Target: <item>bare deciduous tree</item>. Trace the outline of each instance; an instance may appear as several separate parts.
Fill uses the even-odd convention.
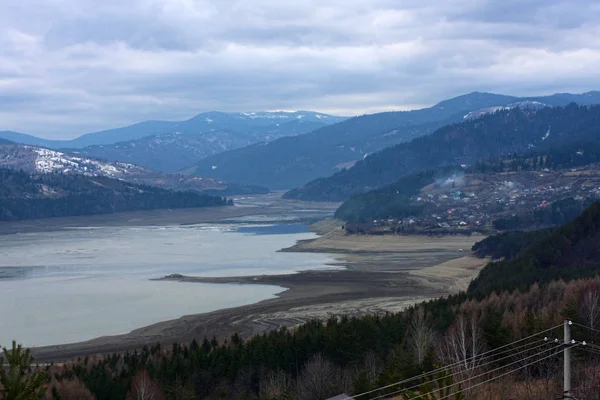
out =
[[[363,368],[365,375],[367,383],[372,386],[375,386],[381,373],[383,369],[383,364],[379,357],[372,351],[366,352],[363,362]]]
[[[161,391],[159,385],[151,379],[146,370],[138,372],[132,380],[131,387],[127,396],[127,400],[164,400],[164,396]]]
[[[272,371],[261,380],[260,391],[260,399],[279,399],[284,400],[293,398],[293,392],[294,382],[290,375],[282,371]]]
[[[448,363],[456,365],[455,371],[465,375],[469,375],[477,370],[481,363],[481,358],[478,356],[484,351],[484,340],[477,321],[476,315],[473,313],[469,315],[460,314],[455,322],[446,335],[445,353]]]
[[[435,332],[429,325],[423,309],[420,308],[414,312],[409,328],[409,343],[416,361],[419,365],[423,363],[433,345],[435,337]]]
[[[600,290],[596,287],[588,289],[584,292],[581,303],[581,308],[582,316],[586,325],[592,329],[597,329],[598,324],[600,321]]]
[[[336,387],[339,380],[339,372],[338,368],[321,354],[317,354],[305,365],[300,375],[297,383],[298,389],[298,400],[324,400],[336,394]]]

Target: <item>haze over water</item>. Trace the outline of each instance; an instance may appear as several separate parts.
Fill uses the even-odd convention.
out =
[[[0,344],[7,345],[14,339],[28,347],[73,342],[105,335],[124,333],[143,326],[173,318],[247,304],[270,298],[285,289],[275,286],[247,285],[224,285],[154,281],[148,280],[176,273],[194,276],[224,276],[291,273],[302,270],[326,267],[333,259],[323,254],[276,252],[300,240],[315,237],[300,225],[278,225],[270,227],[204,224],[185,226],[144,227],[105,227],[1,236],[0,244],[0,283]]]

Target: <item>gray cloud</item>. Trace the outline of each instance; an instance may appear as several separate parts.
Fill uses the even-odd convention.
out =
[[[514,0],[440,0],[427,2],[412,0],[306,0],[299,2],[264,0],[63,0],[3,0],[0,22],[0,129],[13,129],[55,138],[73,137],[84,132],[123,125],[145,119],[181,119],[208,110],[310,109],[347,115],[424,106],[452,96],[475,90],[521,95],[544,94],[568,91],[579,92],[600,88],[599,6],[592,0],[534,0],[525,2]]]

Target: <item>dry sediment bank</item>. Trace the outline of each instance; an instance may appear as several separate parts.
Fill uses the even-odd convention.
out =
[[[273,193],[267,195],[249,196],[236,200],[236,206],[231,206],[135,211],[82,216],[76,216],[0,222],[0,235],[9,234],[54,231],[69,228],[77,228],[119,226],[153,226],[176,225],[189,225],[205,223],[229,223],[239,220],[244,221],[255,217],[262,222],[285,220],[308,223],[323,219],[331,215],[338,205],[337,203],[323,203],[316,207],[312,202],[292,201],[285,201],[280,198],[281,193]]]
[[[317,239],[300,243],[286,251],[303,251],[336,253],[337,264],[347,269],[307,271],[296,274],[217,278],[195,278],[176,275],[165,279],[187,282],[199,282],[277,285],[288,289],[274,298],[250,305],[203,314],[187,316],[141,328],[124,335],[104,337],[80,343],[34,349],[34,354],[40,362],[62,360],[84,355],[131,350],[156,343],[186,342],[213,336],[224,338],[236,332],[246,337],[284,326],[295,326],[313,318],[326,318],[331,315],[360,315],[390,311],[394,312],[421,301],[442,296],[462,290],[487,261],[471,256],[469,249],[481,236],[454,236],[435,238],[424,236],[347,236],[339,228]]]
[[[459,255],[461,249],[468,252],[474,243],[485,238],[481,234],[465,235],[447,235],[443,236],[409,235],[348,235],[338,226],[316,239],[300,241],[296,245],[282,251],[304,252],[355,253],[413,252],[426,251],[434,252],[443,251],[451,251]]]

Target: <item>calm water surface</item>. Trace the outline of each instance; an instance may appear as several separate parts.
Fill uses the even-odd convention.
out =
[[[206,225],[152,227],[105,227],[0,236],[0,344],[7,345],[14,339],[28,346],[36,346],[80,341],[99,336],[123,333],[150,324],[187,315],[247,304],[270,298],[285,289],[273,286],[245,285],[223,285],[150,281],[149,279],[175,273],[194,276],[224,276],[289,273],[307,269],[326,268],[332,257],[322,254],[298,253],[277,253],[279,249],[293,245],[298,240],[316,237],[297,224],[264,226]]]

